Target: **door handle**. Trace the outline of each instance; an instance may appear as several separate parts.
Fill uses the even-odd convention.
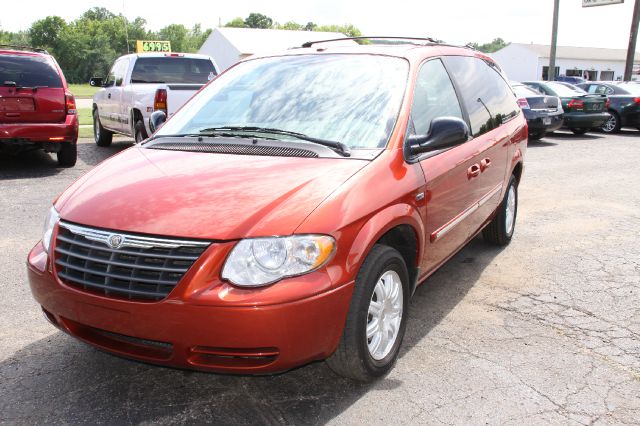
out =
[[[480,162],[480,166],[481,172],[482,172],[491,166],[491,159],[489,158],[485,158]]]
[[[469,167],[467,171],[467,176],[469,180],[479,176],[481,172],[481,170],[480,166],[476,163]]]
[[[110,93],[107,95],[108,99],[111,99],[111,93]]]

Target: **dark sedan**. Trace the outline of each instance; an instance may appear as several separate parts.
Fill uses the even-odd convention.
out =
[[[575,134],[583,134],[593,128],[600,129],[610,117],[606,107],[607,101],[607,97],[602,95],[588,94],[583,90],[567,83],[544,81],[531,81],[522,83],[535,89],[541,93],[551,96],[555,96],[560,97],[564,111],[564,126],[568,128]]]
[[[621,127],[632,127],[640,129],[640,85],[631,83],[590,82],[578,85],[581,88],[591,94],[597,94],[606,95],[610,102],[608,110],[611,115],[608,121],[603,124],[601,130],[606,133],[616,133],[620,131]]]
[[[528,124],[529,134],[529,140],[536,140],[542,138],[547,133],[552,132],[560,128],[563,123],[563,110],[560,99],[554,96],[549,96],[543,95],[531,88],[521,83],[512,82],[511,84]]]

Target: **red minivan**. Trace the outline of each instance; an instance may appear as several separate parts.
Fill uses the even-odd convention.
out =
[[[366,382],[387,373],[396,360],[408,318],[408,305],[416,287],[481,231],[488,243],[508,245],[514,231],[520,178],[527,141],[527,125],[515,97],[499,67],[489,57],[471,49],[415,40],[407,44],[345,47],[330,43],[310,45],[275,55],[251,58],[235,65],[205,87],[147,140],[105,161],[77,181],[56,199],[46,220],[43,238],[28,255],[28,273],[32,292],[49,320],[62,330],[107,352],[152,363],[207,371],[262,374],[282,371],[323,358],[336,373]],[[163,121],[162,111],[151,116],[154,128]]]
[[[55,59],[44,50],[13,46],[0,45],[0,152],[16,153],[33,149],[42,149],[47,152],[57,152],[58,163],[64,167],[74,166],[77,158],[78,121],[74,97],[69,91],[65,78]]]

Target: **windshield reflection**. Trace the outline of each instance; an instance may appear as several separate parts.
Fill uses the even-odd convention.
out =
[[[316,138],[341,142],[354,149],[382,148],[386,145],[398,115],[407,80],[408,64],[404,59],[383,56],[367,55],[301,55],[259,59],[239,64],[221,76],[198,95],[161,128],[157,135],[192,134],[211,128],[229,126],[250,126],[272,128],[301,133]],[[290,139],[283,135],[279,139]]]

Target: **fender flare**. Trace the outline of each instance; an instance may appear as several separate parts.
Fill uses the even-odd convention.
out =
[[[418,211],[415,207],[405,203],[389,206],[379,211],[369,218],[365,224],[359,230],[350,248],[345,267],[348,275],[355,276],[362,263],[376,242],[390,230],[400,225],[407,225],[414,231],[417,242],[416,265],[407,265],[409,268],[418,266],[423,253],[425,241],[424,232],[424,223]]]

